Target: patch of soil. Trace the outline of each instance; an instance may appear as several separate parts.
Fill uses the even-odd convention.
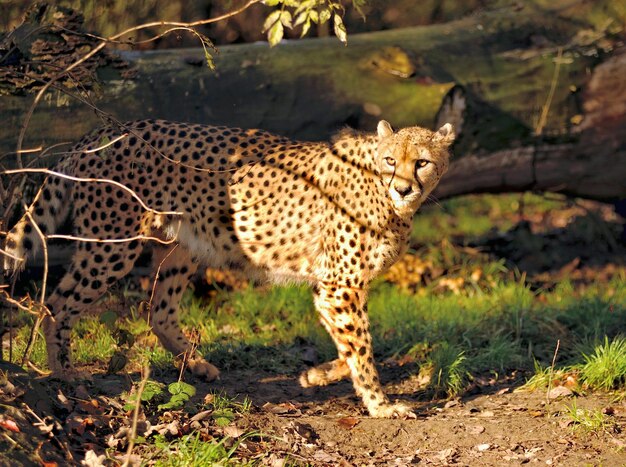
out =
[[[317,389],[301,389],[295,376],[281,375],[238,370],[224,374],[215,384],[190,380],[197,390],[196,397],[186,410],[162,412],[140,417],[138,434],[162,432],[169,440],[187,433],[198,432],[207,440],[228,436],[234,440],[246,433],[255,432],[254,436],[241,438],[235,455],[241,460],[256,460],[262,465],[282,465],[285,459],[308,465],[514,465],[528,463],[551,465],[624,465],[626,461],[626,440],[622,433],[626,426],[626,403],[612,402],[608,395],[595,394],[577,398],[577,407],[604,411],[609,422],[604,430],[589,435],[577,429],[567,414],[573,396],[547,401],[545,391],[519,391],[520,374],[499,382],[477,379],[469,394],[455,400],[431,400],[425,396],[416,377],[407,375],[407,368],[389,365],[383,368],[381,376],[390,397],[411,403],[416,409],[417,419],[373,419],[366,416],[348,381]],[[95,460],[107,451],[121,463],[126,449],[125,433],[130,425],[131,414],[123,410],[120,394],[131,387],[129,376],[95,374],[93,383],[67,385],[46,378],[34,379],[14,367],[4,367],[9,382],[0,388],[3,410],[0,416],[0,465],[32,465],[44,462],[79,463],[88,455]],[[218,427],[211,419],[203,416],[202,400],[207,393],[216,391],[240,398],[250,397],[253,409],[237,417],[227,426]],[[147,460],[153,453],[149,444],[136,447],[134,461]],[[175,373],[155,378],[167,382],[176,381]],[[13,421],[18,431],[11,431]]]
[[[611,425],[603,432],[591,434],[577,433],[567,414],[570,397],[547,402],[545,391],[515,391],[520,379],[501,385],[474,386],[476,394],[449,401],[424,399],[416,376],[385,384],[389,398],[409,402],[416,408],[417,420],[398,420],[373,419],[366,416],[348,381],[327,387],[306,390],[299,387],[295,377],[259,377],[249,372],[233,372],[213,386],[232,394],[247,395],[260,410],[250,414],[240,422],[245,429],[255,428],[281,436],[289,443],[294,426],[305,425],[312,442],[291,445],[299,449],[293,453],[311,463],[357,465],[402,465],[418,463],[426,465],[501,465],[507,463],[519,464],[528,462],[552,465],[623,465],[626,461],[626,440],[621,433],[626,427],[626,403],[612,404],[607,395],[591,395],[577,398],[578,407],[594,408],[611,414]],[[398,372],[391,368],[382,372],[383,380]]]

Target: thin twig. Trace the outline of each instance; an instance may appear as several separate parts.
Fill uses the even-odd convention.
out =
[[[128,243],[137,240],[155,241],[161,244],[168,245],[177,242],[177,235],[168,240],[164,240],[159,237],[144,235],[137,235],[132,237],[113,239],[104,239],[84,237],[79,237],[71,235],[56,234],[46,235],[46,239],[58,239],[94,243]]]
[[[50,430],[47,435],[54,441],[65,451],[66,459],[73,462],[74,458],[66,444],[62,442],[54,435],[54,431]],[[26,404],[22,402],[22,409],[38,421],[33,425],[37,426],[41,426],[45,428],[48,424],[42,419]]]
[[[33,300],[28,296],[24,297],[19,301],[12,298],[13,293],[6,292],[5,290],[0,290],[0,298],[22,310],[31,314],[39,315],[42,312],[48,316],[52,318],[51,314],[45,305],[41,310],[38,309],[41,305],[37,302]],[[29,303],[28,305],[24,305],[23,302]]]
[[[84,154],[94,153],[106,148],[123,139],[127,137],[129,133],[125,133],[104,144],[98,147],[91,149],[86,149],[81,152],[86,153]]]
[[[24,261],[24,258],[20,258],[15,256],[0,248],[0,255],[3,255],[8,257],[16,261]]]
[[[175,244],[174,246],[160,262],[157,268],[153,282],[152,286],[151,293],[148,303],[148,316],[146,321],[150,326],[150,320],[152,313],[152,302],[154,297],[155,291],[161,268],[164,263],[174,251],[178,248],[179,244]]]
[[[550,398],[549,395],[551,390],[553,374],[554,373],[554,369],[557,356],[560,345],[560,339],[557,339],[557,341],[552,361],[550,369],[548,385],[546,396],[546,399],[548,406],[550,402]]]
[[[45,299],[49,270],[48,251],[46,239],[43,233],[30,212],[25,206],[26,217],[27,216],[41,240],[44,257],[44,265],[43,278],[39,302],[42,308],[45,309]],[[21,363],[23,367],[28,361],[38,335],[38,330],[46,315],[45,313],[40,312],[32,326],[27,344],[23,354]]]
[[[133,447],[134,449],[136,435],[138,422],[139,412],[141,405],[141,397],[148,379],[150,371],[147,365],[143,370],[143,376],[137,391],[135,408],[134,409],[132,422],[130,431],[128,433],[128,447],[125,460],[121,467],[128,467],[131,462],[131,458]]]
[[[62,92],[88,106],[104,120],[108,120],[110,124],[115,124],[128,133],[134,136],[145,144],[158,155],[169,162],[178,166],[199,172],[204,172],[213,174],[234,172],[240,169],[237,167],[223,169],[203,168],[183,163],[179,160],[172,159],[144,138],[141,134],[110,114],[100,109],[86,98],[69,90],[57,85],[53,85],[54,88]],[[49,154],[56,156],[62,156],[76,153],[73,151],[65,151]],[[45,84],[45,81],[26,74],[21,74],[35,80]],[[257,161],[251,161],[247,164],[253,166]],[[16,152],[11,152],[3,155],[0,159],[9,154],[12,155]],[[31,166],[33,162],[31,161],[27,167]],[[23,190],[23,186],[19,189]]]
[[[554,95],[558,81],[559,74],[562,61],[561,59],[563,51],[562,47],[558,47],[557,56],[555,62],[555,67],[551,83],[551,85],[546,102],[542,108],[542,111],[536,128],[535,135],[541,135],[545,126],[550,108]]]

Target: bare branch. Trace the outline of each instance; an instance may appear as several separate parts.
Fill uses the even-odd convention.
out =
[[[121,140],[127,137],[129,133],[125,133],[115,138],[109,142],[96,148],[83,150],[83,153],[87,154],[90,153],[94,153],[106,148],[110,146],[116,142]]]

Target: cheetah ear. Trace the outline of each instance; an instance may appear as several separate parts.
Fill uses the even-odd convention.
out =
[[[435,134],[433,139],[436,141],[440,141],[448,145],[452,144],[455,138],[455,132],[453,126],[449,123],[445,123]]]
[[[387,121],[383,120],[381,120],[378,124],[377,129],[378,137],[381,139],[391,136],[393,134],[393,130],[391,126]]]

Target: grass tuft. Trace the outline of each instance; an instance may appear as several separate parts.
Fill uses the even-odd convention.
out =
[[[571,405],[567,407],[567,415],[573,423],[572,428],[576,431],[586,434],[595,433],[599,433],[605,431],[611,431],[615,426],[615,424],[611,418],[598,409],[586,409],[578,407],[575,399]]]
[[[593,353],[589,355],[583,353],[584,363],[580,367],[582,382],[592,389],[609,390],[615,389],[623,385],[626,380],[626,338],[619,336],[610,341],[606,335],[602,344],[596,346]]]
[[[429,357],[427,365],[431,368],[432,375],[430,385],[436,395],[446,395],[450,398],[460,394],[464,389],[468,374],[466,367],[467,362],[464,352],[456,347],[444,342],[434,348]]]
[[[242,465],[240,461],[234,462],[233,456],[239,444],[245,437],[240,438],[229,447],[228,446],[232,440],[226,437],[218,441],[207,442],[202,440],[200,433],[192,433],[168,443],[163,439],[157,440],[155,444],[162,450],[158,458],[154,465],[158,467],[198,467],[210,465]]]

